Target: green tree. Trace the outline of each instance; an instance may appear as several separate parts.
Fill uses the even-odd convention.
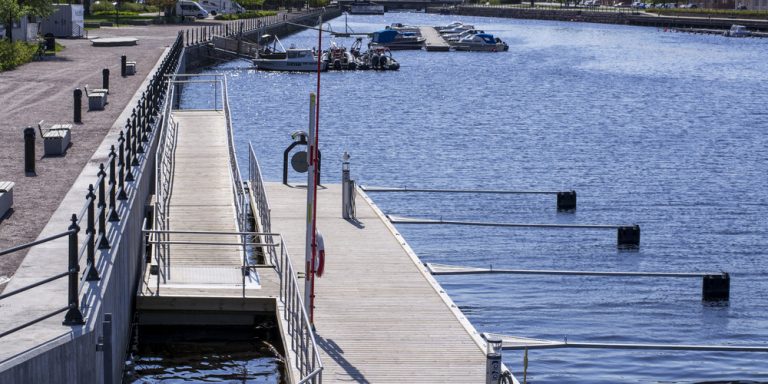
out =
[[[176,15],[176,0],[147,0],[147,4],[155,6],[164,11],[164,18],[169,19]]]
[[[28,15],[44,17],[52,13],[53,9],[51,0],[0,0],[0,16],[2,18],[6,33],[6,37],[12,42],[12,36],[13,23],[23,17]]]

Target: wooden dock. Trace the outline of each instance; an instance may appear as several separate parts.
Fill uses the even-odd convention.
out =
[[[324,234],[327,259],[324,276],[317,280],[314,319],[315,334],[324,382],[397,383],[477,383],[485,381],[486,365],[485,342],[443,290],[381,211],[359,189],[357,201],[357,223],[341,219],[341,185],[326,185],[318,190],[318,228]],[[172,234],[168,261],[157,265],[169,278],[158,285],[158,276],[147,272],[137,302],[140,325],[231,324],[248,325],[256,313],[267,314],[277,312],[292,382],[298,381],[313,368],[299,372],[305,352],[296,349],[299,326],[284,323],[290,318],[284,315],[288,302],[281,299],[284,286],[289,284],[285,272],[277,273],[273,265],[264,265],[249,274],[244,286],[242,282],[243,254],[240,235],[199,234]],[[231,169],[226,113],[222,111],[173,111],[173,120],[178,123],[173,170],[173,182],[168,207],[170,231],[238,233],[236,195]],[[266,182],[264,189],[270,209],[271,233],[279,233],[295,272],[287,276],[303,276],[307,188]],[[299,279],[298,291],[303,290],[303,279]]]
[[[425,47],[427,51],[441,51],[445,52],[450,50],[450,45],[445,40],[437,31],[434,27],[425,26],[421,26],[420,29],[421,36],[425,38]]]
[[[478,334],[427,271],[399,234],[372,202],[357,196],[357,217],[360,223],[352,223],[341,218],[341,185],[328,185],[318,191],[318,229],[325,238],[326,262],[324,276],[316,280],[315,327],[324,367],[323,380],[327,382],[394,383],[480,383],[485,381],[486,357]],[[272,230],[281,233],[287,243],[296,271],[304,271],[305,218],[306,189],[275,183],[266,183],[266,191],[271,209]]]

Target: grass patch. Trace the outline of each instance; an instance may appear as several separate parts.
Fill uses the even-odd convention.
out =
[[[27,43],[18,41],[13,43],[3,40],[0,43],[0,71],[4,71],[11,70],[32,60],[38,49],[38,43]]]
[[[234,20],[252,18],[256,18],[268,16],[272,16],[278,13],[274,11],[248,11],[248,12],[237,14],[221,14],[214,17],[215,20]]]

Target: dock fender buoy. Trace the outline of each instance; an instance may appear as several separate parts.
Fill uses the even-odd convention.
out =
[[[315,275],[318,277],[322,277],[324,271],[325,255],[324,240],[322,235],[318,230],[316,233],[316,241],[317,251],[315,263]]]

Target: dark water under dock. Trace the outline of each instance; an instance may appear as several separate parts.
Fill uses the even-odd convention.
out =
[[[685,272],[730,272],[732,277],[730,305],[701,305],[701,281],[557,276],[448,276],[438,279],[479,330],[576,342],[733,344],[765,346],[768,333],[768,266],[764,259],[768,243],[768,130],[767,92],[768,48],[764,39],[728,39],[721,36],[677,33],[643,27],[466,17],[460,19],[499,36],[511,46],[508,53],[435,53],[404,51],[394,53],[402,68],[397,72],[351,72],[323,74],[321,138],[324,182],[339,182],[341,153],[347,149],[352,155],[352,176],[361,184],[394,187],[577,190],[579,199],[576,213],[557,213],[552,196],[436,195],[370,194],[386,213],[435,219],[570,224],[640,224],[643,232],[639,251],[617,251],[614,232],[430,226],[398,226],[422,261],[467,266],[530,269]],[[529,353],[528,380],[537,383],[687,383],[722,380],[768,381],[768,359],[765,354],[679,352],[552,350]],[[241,68],[251,64],[237,61],[213,70],[227,72],[241,165],[246,164],[247,142],[253,140],[266,179],[280,180],[282,155],[294,130],[306,130],[308,93],[315,89],[313,74],[263,73]],[[447,24],[457,17],[401,13],[382,16],[349,16],[350,26],[357,32],[373,31],[393,22],[421,25]],[[504,360],[518,378],[522,378],[522,352],[506,352]],[[282,42],[311,47],[318,43],[315,32],[303,32]],[[344,30],[342,18],[331,21],[335,30]],[[340,40],[349,48],[353,39]]]
[[[124,374],[123,383],[195,383],[204,382],[281,384],[286,382],[282,349],[274,321],[265,321],[251,326],[229,326],[225,327],[209,326],[165,326],[141,327],[135,337],[136,342],[133,346],[131,355],[133,364]]]

